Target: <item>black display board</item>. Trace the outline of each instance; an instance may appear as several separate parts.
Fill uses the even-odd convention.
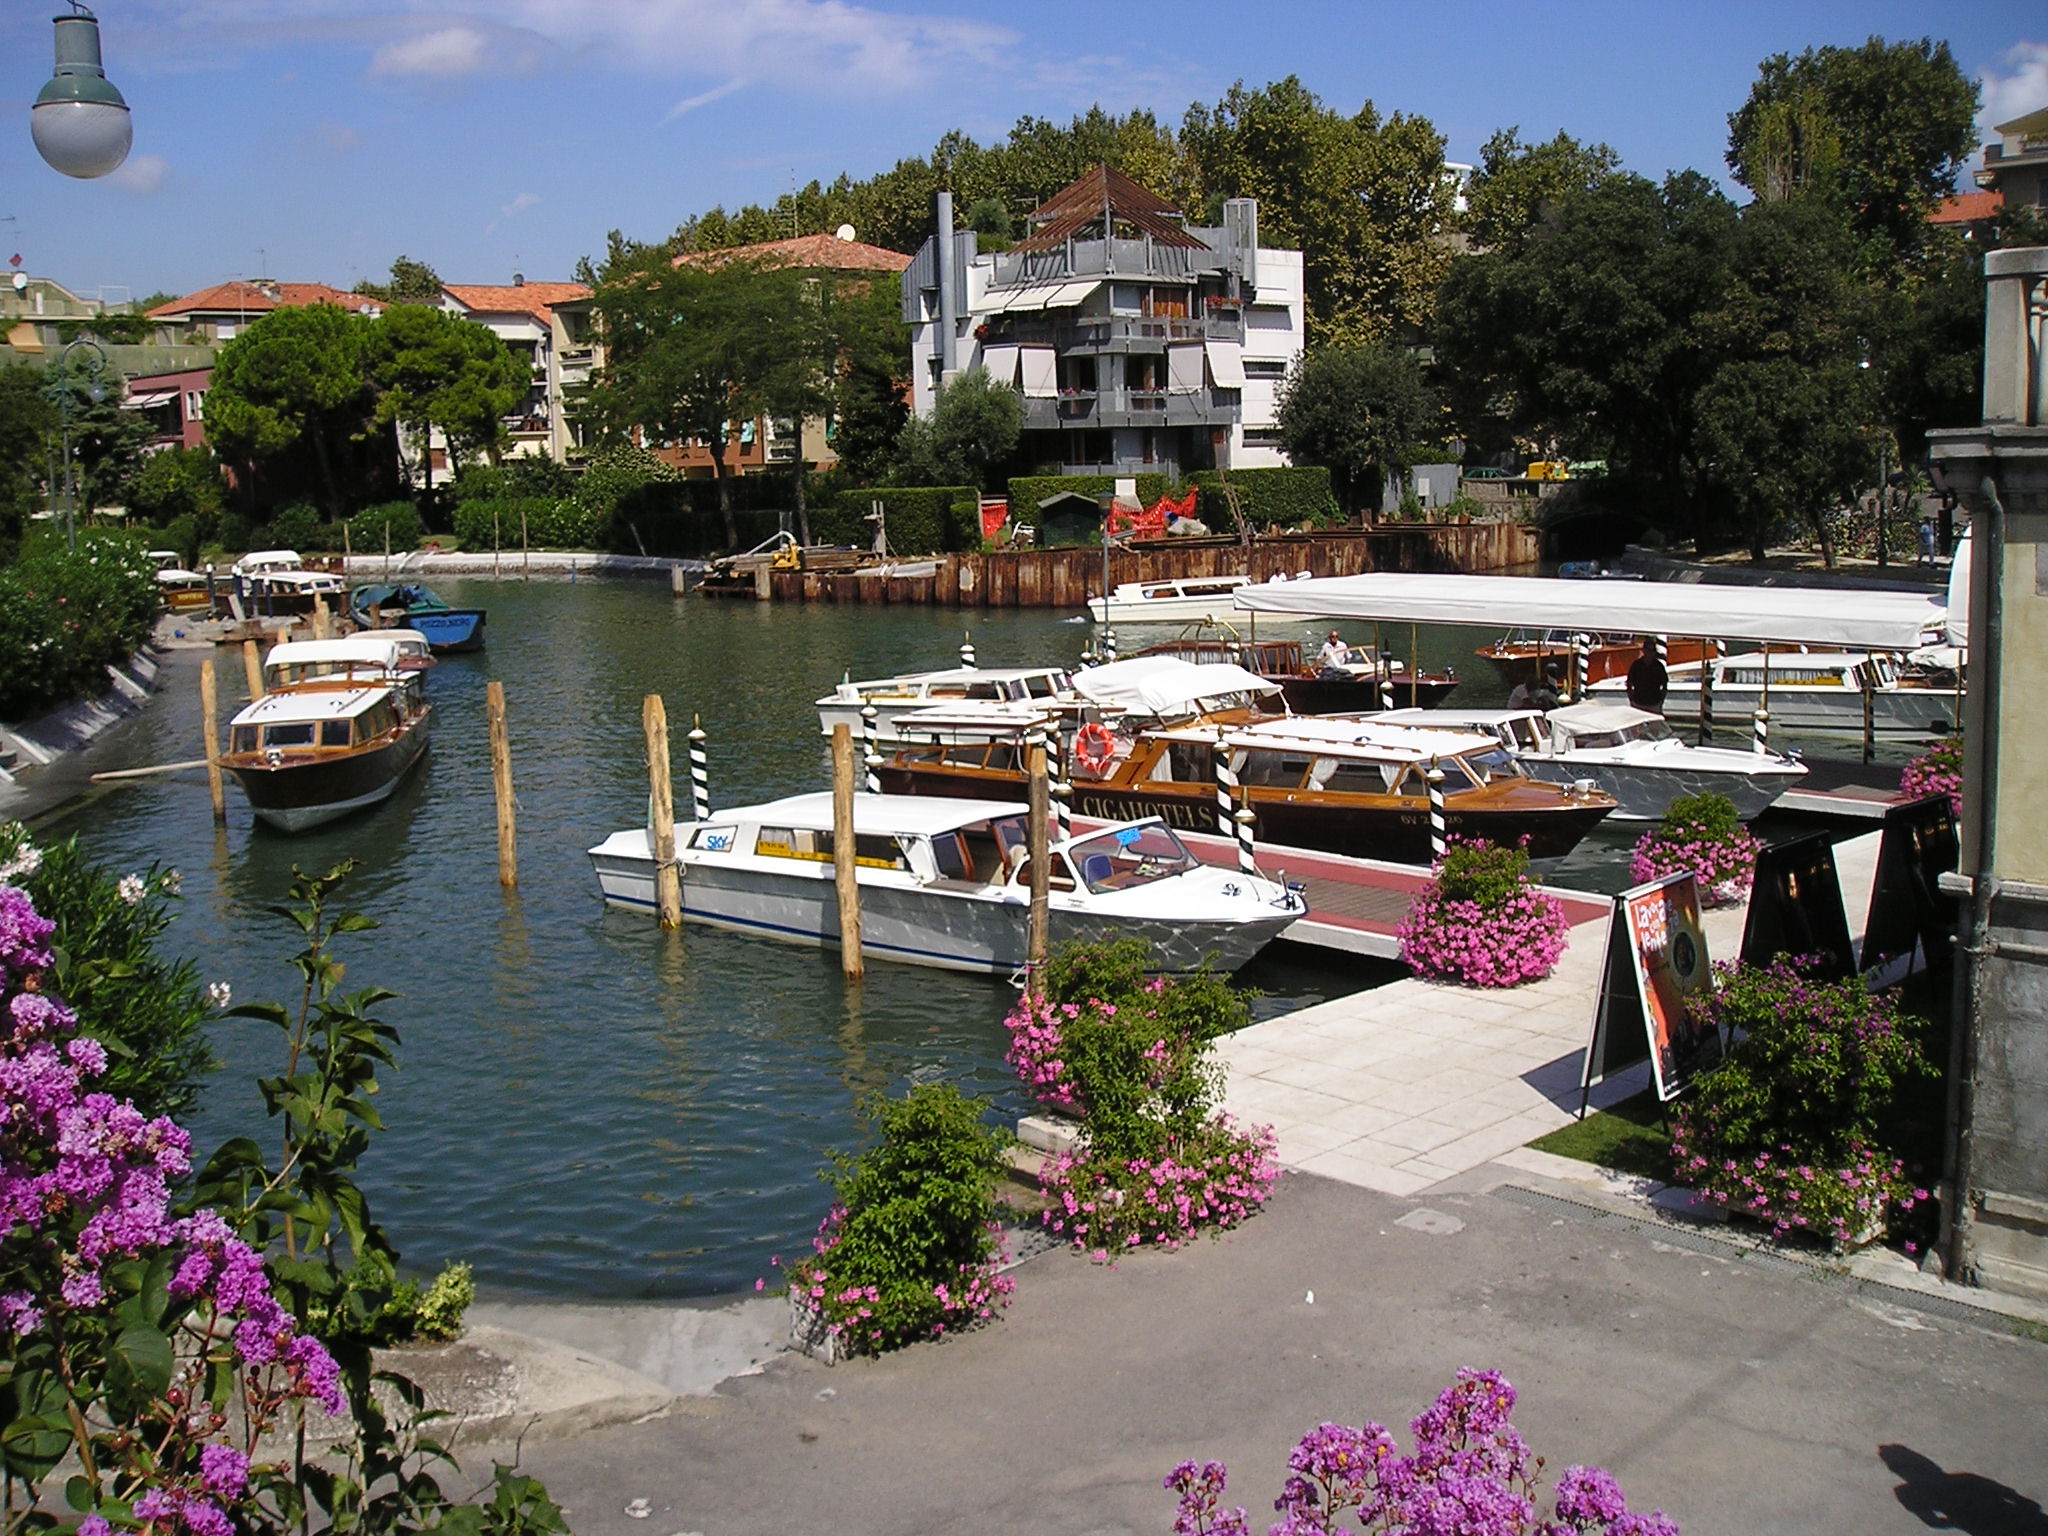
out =
[[[1959,834],[1950,798],[1943,793],[1891,808],[1886,814],[1862,950],[1862,970],[1869,971],[1886,960],[1912,956],[1917,942],[1930,968],[1946,964],[1952,952],[1956,915],[1955,900],[1939,891],[1938,876],[1956,870],[1959,860]]]
[[[1620,893],[1609,929],[1601,992],[1582,1067],[1582,1116],[1593,1084],[1648,1058],[1658,1099],[1666,1103],[1683,1090],[1701,1062],[1711,1056],[1719,1042],[1712,1028],[1703,1029],[1688,1009],[1688,1000],[1711,986],[1711,965],[1694,876],[1686,874],[1665,877]]]
[[[1826,833],[1817,832],[1766,846],[1758,855],[1740,955],[1743,965],[1765,967],[1781,954],[1813,957],[1807,973],[1819,980],[1841,980],[1857,972],[1832,844]]]

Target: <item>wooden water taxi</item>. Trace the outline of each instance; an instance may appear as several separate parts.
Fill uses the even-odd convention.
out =
[[[296,679],[242,709],[229,724],[229,748],[219,764],[239,782],[259,821],[294,834],[388,799],[426,750],[430,709],[422,697],[420,673],[399,669],[397,643],[361,648],[361,655],[334,655],[334,648],[356,646],[353,639],[275,646],[270,659],[278,677]]]

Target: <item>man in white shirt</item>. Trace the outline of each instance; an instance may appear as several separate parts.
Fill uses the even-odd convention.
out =
[[[1322,669],[1343,669],[1350,659],[1350,647],[1343,641],[1339,632],[1332,630],[1318,655],[1318,666]]]

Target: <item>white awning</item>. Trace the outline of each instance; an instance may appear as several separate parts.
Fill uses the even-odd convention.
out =
[[[986,345],[983,349],[983,363],[991,382],[1010,387],[1017,384],[1019,347],[1013,344]]]
[[[1238,342],[1211,340],[1205,343],[1211,377],[1216,388],[1242,389],[1245,385],[1245,375],[1242,362],[1242,348]]]
[[[1048,309],[1076,306],[1083,302],[1103,285],[1102,279],[1063,283],[1047,298],[1044,307]]]
[[[1201,390],[1203,383],[1203,349],[1200,343],[1171,344],[1168,349],[1169,390],[1176,393],[1195,393]]]
[[[1056,376],[1056,354],[1052,347],[1026,346],[1021,349],[1023,393],[1026,398],[1053,398],[1057,397]]]
[[[124,408],[137,410],[150,409],[163,405],[175,399],[179,391],[174,389],[131,392],[121,403]]]
[[[1942,627],[1947,611],[1938,594],[1652,582],[1603,582],[1540,578],[1376,573],[1366,575],[1247,585],[1235,593],[1236,607],[1256,612],[1369,620],[1450,624],[1495,629],[1518,627],[1615,634],[1687,636],[1867,649],[1910,650],[1921,644],[1923,632]]]
[[[1102,286],[1103,279],[1032,284],[1010,289],[989,289],[975,314],[1037,311],[1079,305]]]

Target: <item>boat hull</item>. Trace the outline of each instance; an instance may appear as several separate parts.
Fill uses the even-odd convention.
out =
[[[425,721],[421,719],[386,745],[364,752],[273,766],[261,763],[223,763],[242,788],[257,819],[282,832],[297,833],[371,807],[388,798],[425,753],[427,740]]]
[[[1738,770],[1716,771],[1622,763],[1597,763],[1525,754],[1519,759],[1530,777],[1561,784],[1590,780],[1618,802],[1612,816],[1621,821],[1660,821],[1674,798],[1710,792],[1733,802],[1739,820],[1752,820],[1798,783],[1802,775],[1797,770],[1754,774]]]
[[[926,887],[861,884],[861,951],[870,957],[961,972],[1009,976],[1026,964],[1029,904],[1015,888],[990,888],[984,892],[939,894]],[[681,870],[682,917],[707,926],[816,947],[837,947],[841,940],[835,885],[831,865],[770,874],[755,868],[685,861]],[[1068,908],[1054,892],[1050,913],[1050,940],[1140,938],[1150,949],[1149,969],[1183,973],[1209,963],[1222,970],[1236,970],[1300,914],[1276,910],[1270,920],[1164,922]],[[654,865],[643,837],[612,840],[590,854],[606,902],[647,911],[655,910]],[[638,843],[637,851],[620,849],[620,841]]]
[[[1426,865],[1433,859],[1428,803],[1392,805],[1334,803],[1286,792],[1266,793],[1254,788],[1249,795],[1258,840],[1344,856]],[[1499,847],[1525,844],[1533,866],[1549,865],[1566,856],[1611,810],[1605,801],[1585,806],[1567,801],[1538,808],[1445,808],[1448,836],[1484,840]],[[1081,779],[1072,784],[1073,815],[1111,821],[1156,816],[1178,831],[1217,832],[1215,791],[1210,787],[1157,782],[1123,786]],[[1018,781],[929,770],[899,763],[886,763],[878,770],[884,793],[968,796],[1009,800],[1018,797]]]

